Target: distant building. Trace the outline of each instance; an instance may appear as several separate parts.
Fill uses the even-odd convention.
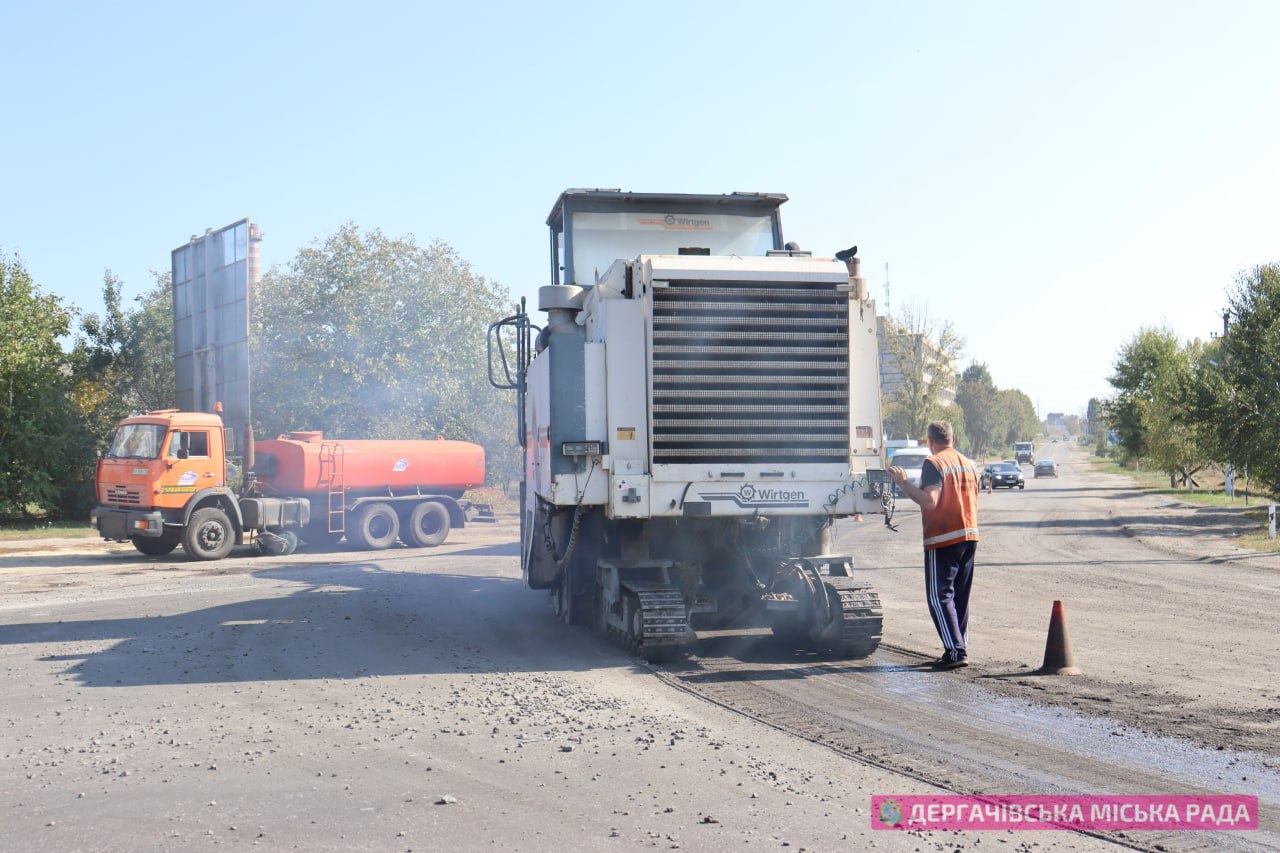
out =
[[[925,366],[923,378],[926,384],[934,385],[939,404],[946,407],[956,401],[957,376],[951,361],[945,358],[934,342],[922,335],[911,335],[915,357]],[[889,341],[890,336],[908,336],[890,317],[877,317],[878,341],[882,400],[887,403],[893,400],[903,382],[903,370]]]
[[[1052,412],[1047,415],[1045,419],[1046,425],[1051,428],[1066,429],[1066,414],[1059,412]]]

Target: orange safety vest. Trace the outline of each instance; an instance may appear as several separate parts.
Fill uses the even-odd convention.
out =
[[[923,531],[924,550],[933,550],[965,541],[978,541],[977,512],[979,478],[973,463],[953,448],[949,447],[927,459],[942,475],[942,489],[936,509],[922,511]]]

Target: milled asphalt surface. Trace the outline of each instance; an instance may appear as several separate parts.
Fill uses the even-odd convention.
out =
[[[919,778],[871,766],[675,689],[591,633],[557,625],[543,597],[520,584],[513,522],[460,530],[442,549],[297,554],[288,558],[237,557],[213,564],[142,558],[130,547],[66,538],[0,545],[0,664],[7,678],[0,713],[0,805],[8,849],[138,850],[241,845],[273,849],[781,849],[798,850],[1111,849],[1104,841],[1062,833],[889,833],[870,830],[869,796],[943,791]],[[1225,538],[1242,525],[1238,513],[1179,507],[1167,499],[1115,491],[1122,480],[1078,469],[1020,492],[986,496],[974,625],[976,664],[959,675],[975,688],[1070,716],[1101,713],[1126,725],[1232,749],[1249,744],[1274,757],[1280,692],[1254,656],[1280,655],[1264,612],[1276,595],[1277,555],[1241,551]],[[904,508],[898,535],[866,522],[837,530],[837,543],[852,547],[886,599],[886,643],[923,655],[937,643],[919,596],[919,525]],[[1064,598],[1084,679],[1035,679],[1050,601]],[[826,701],[817,679],[805,690],[858,719],[863,703],[840,681]],[[1172,644],[1152,643],[1153,627],[1173,621],[1180,635]],[[896,665],[890,662],[874,682],[893,691]]]

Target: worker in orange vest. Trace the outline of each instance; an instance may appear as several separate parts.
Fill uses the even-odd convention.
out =
[[[935,669],[948,670],[968,666],[967,636],[968,608],[978,538],[977,509],[980,478],[974,464],[952,447],[953,431],[949,421],[933,421],[927,428],[927,442],[932,454],[922,465],[920,486],[911,486],[904,471],[897,466],[889,468],[889,475],[900,491],[921,507],[925,564],[926,598],[931,617],[944,647],[943,655],[931,664]]]

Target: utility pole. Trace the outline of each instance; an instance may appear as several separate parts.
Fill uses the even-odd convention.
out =
[[[1222,315],[1223,320],[1222,345],[1222,359],[1224,364],[1227,362],[1228,352],[1227,338],[1229,322],[1229,308],[1224,308]]]
[[[886,260],[885,267],[885,310],[884,314],[887,318],[891,316],[890,293],[889,264]]]

